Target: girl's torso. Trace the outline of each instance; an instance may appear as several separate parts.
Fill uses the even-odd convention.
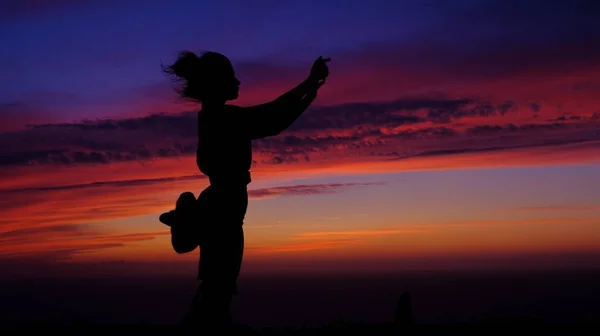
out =
[[[198,113],[198,143],[196,160],[199,170],[210,178],[212,183],[241,183],[248,184],[250,178],[249,173],[252,161],[252,145],[251,140],[243,135],[242,125],[238,122],[241,118],[235,117],[244,111],[241,107],[226,105],[218,110],[203,110]]]

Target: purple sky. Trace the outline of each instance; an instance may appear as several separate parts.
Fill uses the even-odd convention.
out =
[[[187,48],[194,50],[212,49],[225,53],[238,65],[243,80],[251,80],[256,64],[278,64],[285,67],[300,65],[306,69],[317,55],[331,55],[340,65],[348,55],[367,53],[361,62],[378,62],[382,58],[395,58],[410,67],[426,67],[432,63],[453,65],[474,57],[488,66],[481,54],[524,54],[565,43],[598,41],[599,34],[594,13],[600,5],[593,1],[380,1],[331,1],[310,1],[282,3],[275,1],[227,1],[213,2],[191,1],[48,1],[0,1],[0,37],[5,51],[0,54],[0,119],[14,119],[17,113],[25,114],[28,122],[39,120],[48,122],[123,115],[145,100],[150,100],[156,86],[163,87],[166,80],[159,71],[160,60],[171,61],[177,51]],[[595,55],[574,54],[577,58],[586,59],[597,56],[598,47],[590,46]],[[503,63],[495,66],[518,66],[505,57]],[[144,113],[162,112],[144,105]]]

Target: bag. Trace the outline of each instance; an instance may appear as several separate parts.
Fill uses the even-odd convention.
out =
[[[200,209],[199,202],[192,192],[183,192],[177,200],[175,209],[160,215],[159,221],[171,228],[171,241],[173,249],[179,254],[189,253],[194,250],[199,246],[200,238]]]

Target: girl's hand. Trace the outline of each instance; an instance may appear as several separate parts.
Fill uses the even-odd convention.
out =
[[[327,78],[329,74],[329,70],[327,66],[327,62],[328,62],[332,59],[330,58],[323,58],[321,55],[313,64],[312,68],[311,69],[309,77],[315,80],[319,83],[323,81]],[[321,83],[319,86],[323,85]]]

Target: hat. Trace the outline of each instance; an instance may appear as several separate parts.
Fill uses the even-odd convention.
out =
[[[176,201],[176,205],[175,209],[164,213],[159,216],[159,221],[166,225],[171,227],[175,224],[179,222],[183,222],[184,220],[192,218],[195,212],[196,198],[192,192],[183,192]]]

